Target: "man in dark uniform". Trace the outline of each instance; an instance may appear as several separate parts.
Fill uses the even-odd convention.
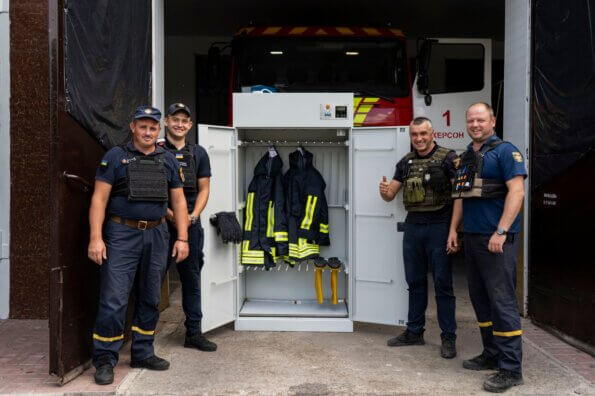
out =
[[[451,182],[455,174],[454,160],[458,157],[454,151],[438,146],[434,141],[434,133],[430,120],[424,117],[418,117],[411,122],[409,131],[411,143],[414,149],[397,163],[394,176],[389,184],[384,176],[379,187],[381,197],[387,202],[393,200],[398,192],[403,188],[403,199],[407,212],[403,244],[403,254],[406,279],[409,290],[409,304],[407,328],[402,334],[389,340],[387,344],[391,346],[424,345],[423,337],[428,294],[427,285],[427,274],[429,265],[432,270],[442,343],[440,353],[443,358],[454,358],[456,354],[456,342],[455,297],[453,293],[451,260],[447,254],[457,251],[457,246],[446,247],[449,234],[456,235],[456,229],[452,225],[453,204],[450,196]],[[461,212],[460,202],[454,205],[454,212]]]
[[[138,108],[130,125],[133,140],[126,145],[114,147],[105,154],[97,171],[94,191],[89,214],[90,228],[89,258],[100,266],[100,291],[99,306],[93,333],[93,363],[96,368],[95,381],[99,384],[113,383],[113,368],[117,363],[124,336],[124,324],[129,295],[136,275],[138,282],[135,311],[132,324],[131,366],[156,370],[168,370],[169,362],[155,355],[153,347],[155,329],[159,315],[160,285],[166,270],[169,234],[165,219],[169,194],[178,227],[178,234],[172,253],[180,261],[188,256],[187,211],[180,176],[180,167],[174,156],[155,144],[160,130],[160,111],[154,107],[143,106]]]
[[[190,252],[188,258],[177,263],[177,269],[180,276],[182,288],[182,305],[186,318],[185,322],[186,332],[184,346],[196,348],[203,351],[213,351],[217,350],[217,345],[209,340],[202,334],[201,327],[202,312],[201,307],[201,279],[200,275],[204,262],[203,257],[204,231],[199,217],[208,202],[211,171],[209,158],[205,149],[200,145],[187,142],[187,135],[193,126],[190,109],[182,103],[175,103],[169,106],[164,122],[166,129],[164,147],[173,154],[180,163],[184,174],[184,193],[187,202],[189,214],[189,221],[188,236]],[[168,208],[168,225],[174,242],[176,236],[176,223],[172,211]],[[174,247],[173,243],[169,247]]]
[[[476,103],[468,108],[466,115],[467,131],[472,140],[463,154],[453,187],[453,196],[463,198],[463,212],[464,248],[470,298],[479,324],[483,345],[483,353],[463,362],[463,367],[472,370],[500,370],[484,382],[484,389],[493,392],[502,392],[513,386],[522,384],[522,333],[516,297],[516,260],[520,244],[520,211],[524,197],[524,179],[527,175],[522,155],[516,147],[499,139],[494,132],[496,120],[491,107],[485,103]],[[455,243],[450,237],[448,243]],[[456,225],[461,221],[455,218]]]

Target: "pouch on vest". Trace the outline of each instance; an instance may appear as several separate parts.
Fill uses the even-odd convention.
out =
[[[418,177],[411,177],[405,181],[404,198],[407,203],[417,203],[425,201],[425,189],[423,185],[422,179]]]
[[[129,162],[127,169],[128,201],[145,201],[164,202],[168,201],[168,185],[166,169],[161,159],[156,156],[137,156]]]
[[[194,196],[197,192],[197,181],[196,168],[194,158],[192,154],[188,152],[185,152],[176,154],[176,157],[181,166],[184,177],[183,188],[185,196]],[[179,157],[181,153],[182,158]]]

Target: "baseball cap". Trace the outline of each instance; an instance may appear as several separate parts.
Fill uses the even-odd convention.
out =
[[[179,111],[182,111],[186,113],[190,118],[192,115],[190,109],[183,103],[178,102],[170,105],[167,111],[167,115],[169,116]]]
[[[134,119],[137,120],[135,119],[149,118],[159,122],[161,118],[161,111],[158,109],[154,107],[150,106],[138,106],[135,112]]]

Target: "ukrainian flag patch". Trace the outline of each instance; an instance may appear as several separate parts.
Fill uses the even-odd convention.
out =
[[[512,156],[515,161],[520,163],[523,162],[522,155],[518,152],[512,152]]]
[[[183,159],[184,155],[183,157],[183,154],[178,154],[180,153],[176,154],[176,159]]]

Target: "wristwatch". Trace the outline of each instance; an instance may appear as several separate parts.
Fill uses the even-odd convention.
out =
[[[198,218],[192,215],[190,215],[190,221],[192,225],[195,225],[197,223],[198,219]]]
[[[500,228],[498,227],[496,231],[496,234],[500,236],[505,235],[508,233],[508,230],[504,229],[505,228]]]

